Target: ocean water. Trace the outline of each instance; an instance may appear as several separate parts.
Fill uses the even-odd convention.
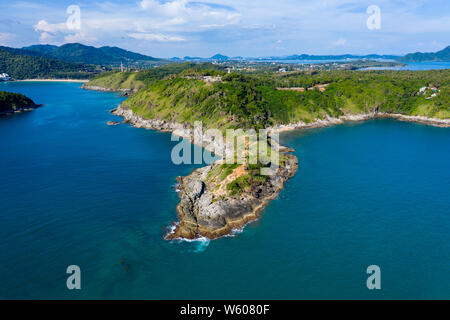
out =
[[[364,68],[360,70],[407,70],[412,71],[425,70],[429,70],[450,69],[450,61],[425,61],[421,62],[405,62],[406,66],[402,67],[374,67]],[[319,64],[337,62],[351,62],[359,59],[352,59],[338,60],[333,60],[257,60],[260,62],[274,62],[292,64]],[[377,61],[382,61],[386,62],[393,61],[395,60],[381,59],[374,59]]]
[[[407,70],[412,71],[427,70],[431,70],[450,69],[450,61],[427,61],[423,62],[406,62],[406,66],[402,67],[376,67],[366,68],[362,70]]]
[[[287,182],[283,191],[264,211],[260,220],[249,225],[238,235],[211,241],[169,242],[162,239],[170,222],[176,219],[177,194],[173,188],[176,176],[188,174],[195,166],[171,164],[170,152],[176,142],[170,141],[170,134],[133,128],[129,125],[107,126],[107,120],[121,120],[107,112],[123,100],[116,94],[80,90],[75,83],[0,83],[0,90],[23,93],[45,106],[32,112],[0,118],[0,299],[249,299],[389,299],[450,298],[450,169],[450,130],[390,120],[379,120],[283,134],[284,145],[294,148],[300,164],[297,174]],[[375,264],[381,267],[381,290],[367,290],[367,266]],[[70,264],[81,267],[81,290],[68,290],[66,269]]]

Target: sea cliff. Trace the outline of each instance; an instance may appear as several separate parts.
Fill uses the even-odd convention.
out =
[[[281,147],[280,152],[285,157],[275,174],[267,177],[264,181],[251,181],[241,193],[232,195],[224,191],[225,182],[214,180],[214,173],[224,166],[224,160],[219,160],[208,166],[195,170],[189,176],[177,178],[180,201],[176,208],[178,215],[178,222],[173,222],[173,227],[165,237],[167,239],[194,239],[204,237],[211,239],[233,234],[234,230],[240,229],[250,222],[259,218],[261,210],[282,191],[285,182],[295,174],[298,167],[298,159],[293,155],[289,154],[292,150]],[[270,129],[280,132],[289,130],[314,128],[335,125],[353,121],[363,121],[378,118],[392,118],[404,121],[418,122],[430,125],[444,127],[450,127],[450,119],[442,119],[373,112],[373,113],[342,116],[338,118],[327,117],[308,123],[301,122],[284,125],[279,125]],[[136,114],[125,105],[121,105],[117,108],[112,110],[113,114],[123,117],[125,122],[129,123],[138,128],[152,129],[167,132],[171,132],[179,136],[193,141],[193,131],[185,124],[158,119],[146,119]],[[225,145],[204,135],[201,146],[211,151],[223,151],[226,155],[230,146]],[[235,167],[226,182],[232,181],[247,173],[248,169],[245,165]]]
[[[257,219],[261,210],[265,207],[270,200],[276,197],[283,188],[285,182],[296,173],[298,165],[297,158],[288,153],[293,150],[281,147],[279,152],[283,154],[283,160],[275,173],[261,179],[254,179],[249,174],[252,169],[247,165],[238,163],[232,171],[223,179],[219,177],[222,169],[227,166],[224,160],[219,160],[208,166],[195,170],[189,176],[177,178],[180,201],[177,207],[179,221],[174,224],[174,228],[166,235],[166,239],[194,239],[204,237],[212,239],[232,234],[234,230],[242,228],[248,223]],[[110,112],[124,118],[124,122],[129,123],[138,128],[153,129],[166,132],[170,132],[193,141],[194,132],[185,125],[178,123],[156,119],[144,119],[125,106],[122,105]],[[230,154],[230,146],[222,143],[205,134],[202,138],[202,146],[211,151],[226,155]],[[237,193],[233,194],[227,189],[227,185],[241,177],[246,178],[245,187]]]

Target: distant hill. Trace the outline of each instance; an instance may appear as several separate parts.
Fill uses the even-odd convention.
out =
[[[0,73],[5,72],[15,79],[38,78],[70,78],[85,79],[91,77],[94,71],[94,67],[86,66],[81,64],[71,63],[44,57],[38,53],[25,50],[6,47],[0,47]]]
[[[450,61],[450,46],[447,46],[446,48],[440,51],[434,53],[428,52],[430,53],[420,53],[422,52],[411,53],[397,59],[400,61],[407,62],[435,61]]]
[[[221,54],[216,54],[209,59],[214,60],[219,60],[223,61],[225,60],[229,60],[229,57]]]
[[[207,58],[197,57],[186,56],[182,59],[185,60],[207,60]]]
[[[207,58],[203,57],[196,57],[186,56],[182,59],[175,57],[170,60],[176,61],[180,60],[189,61],[210,61],[251,60],[271,60],[275,61],[277,60],[281,61],[290,60],[315,60],[319,61],[324,60],[338,60],[353,59],[357,60],[366,59],[379,59],[394,60],[400,58],[400,56],[394,55],[381,55],[377,54],[359,55],[346,54],[342,55],[317,55],[301,54],[297,54],[286,56],[280,56],[258,57],[249,57],[245,58],[241,56],[237,56],[231,57],[220,54],[216,54],[211,57]]]
[[[298,54],[288,56],[280,57],[275,57],[261,58],[267,60],[334,60],[357,59],[389,59],[393,60],[394,59],[399,58],[399,56],[393,55],[380,55],[376,54],[362,55],[342,54],[344,55],[316,55],[302,54],[298,55]]]
[[[88,64],[106,65],[111,64],[119,64],[122,62],[137,62],[142,61],[147,62],[160,61],[160,59],[132,52],[116,47],[112,47],[106,46],[98,48],[77,43],[72,43],[68,44],[65,44],[59,47],[51,45],[34,45],[22,48],[24,50],[33,52],[44,56],[69,62]]]

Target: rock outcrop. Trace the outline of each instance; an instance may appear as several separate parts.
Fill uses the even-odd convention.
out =
[[[191,239],[203,237],[212,239],[231,234],[233,230],[241,228],[251,221],[258,219],[260,211],[264,208],[271,199],[275,198],[282,189],[286,181],[295,174],[298,165],[296,156],[285,154],[286,159],[274,175],[267,176],[267,180],[263,183],[252,185],[238,195],[229,195],[217,197],[214,193],[213,186],[207,181],[208,174],[217,166],[221,166],[224,161],[220,160],[208,166],[195,170],[189,176],[177,178],[180,201],[177,207],[179,221],[171,232],[166,235],[166,239],[176,239],[180,238]],[[159,119],[144,119],[125,106],[121,105],[110,112],[114,114],[123,117],[125,122],[129,123],[138,128],[154,129],[165,132],[171,132],[179,136],[189,139],[195,143],[193,136],[199,133],[182,124]],[[203,133],[201,146],[217,154],[224,155],[224,159],[229,155],[230,149],[224,142]],[[285,148],[282,152],[286,153],[294,150]]]
[[[269,201],[276,197],[283,188],[285,182],[294,175],[298,167],[297,157],[288,153],[294,150],[280,146],[279,151],[284,155],[284,159],[281,163],[275,174],[268,176],[264,182],[250,184],[239,195],[223,194],[218,196],[217,185],[211,183],[208,178],[211,172],[218,166],[224,164],[222,159],[208,166],[195,170],[189,176],[177,178],[179,184],[177,188],[179,192],[180,202],[176,208],[179,220],[165,237],[167,239],[194,239],[204,237],[212,239],[232,234],[235,229],[240,229],[248,223],[259,218],[261,210],[267,205]],[[374,112],[369,114],[347,115],[336,118],[329,117],[309,123],[302,122],[285,125],[280,125],[271,129],[281,132],[294,129],[322,127],[339,124],[349,121],[360,121],[378,118],[394,118],[400,120],[426,123],[430,125],[450,127],[450,119],[439,119]],[[159,119],[144,119],[122,104],[111,113],[123,117],[125,121],[138,128],[144,128],[170,132],[193,141],[193,133],[188,126],[182,124]],[[202,146],[211,151],[215,152],[219,151],[226,157],[229,153],[229,146],[204,134],[202,138]]]
[[[267,181],[263,183],[249,186],[244,192],[234,196],[229,195],[216,199],[213,191],[207,181],[207,176],[215,166],[221,165],[221,160],[212,165],[195,170],[189,176],[178,178],[180,202],[177,207],[179,222],[171,233],[166,235],[166,239],[176,239],[180,238],[191,239],[202,237],[213,239],[232,234],[233,230],[240,229],[250,222],[259,218],[260,211],[267,205],[269,201],[276,197],[283,188],[285,182],[294,175],[298,167],[297,158],[292,155],[286,155],[288,160],[281,166],[275,174],[267,177]]]

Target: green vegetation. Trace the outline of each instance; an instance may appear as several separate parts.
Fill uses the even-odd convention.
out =
[[[40,78],[82,79],[91,78],[94,74],[95,68],[91,66],[88,66],[56,60],[34,55],[23,50],[0,47],[0,73],[5,72],[15,79]]]
[[[346,114],[361,114],[375,111],[442,118],[450,118],[450,70],[425,71],[336,71],[305,73],[299,72],[284,74],[268,74],[246,75],[234,73],[224,75],[221,81],[211,83],[201,80],[201,75],[196,79],[188,78],[181,74],[177,76],[169,76],[162,80],[147,81],[148,87],[126,100],[124,104],[141,116],[148,118],[156,118],[187,123],[202,120],[205,127],[223,128],[258,128],[303,121],[307,123],[330,116],[335,117]],[[302,92],[291,90],[277,90],[278,87],[298,87],[309,88],[318,84],[328,84],[324,93],[317,90],[306,90]],[[417,93],[422,86],[436,86],[441,92],[431,99]]]
[[[103,73],[87,83],[88,86],[94,86],[116,90],[139,90],[145,87],[145,83],[137,78],[140,73],[132,72],[105,72]]]
[[[187,76],[201,73],[205,75],[220,75],[225,74],[223,66],[219,66],[208,63],[201,64],[191,63],[173,63],[137,72],[104,72],[86,84],[89,86],[96,86],[113,90],[139,90],[146,87],[150,84],[157,80],[161,80],[172,75],[178,75],[176,74]]]
[[[116,47],[111,47],[107,46],[96,48],[92,46],[88,46],[77,43],[68,43],[70,44],[65,44],[59,47],[50,45],[35,45],[23,48],[23,49],[37,53],[38,53],[46,57],[57,59],[69,62],[88,64],[106,65],[111,64],[119,64],[122,62],[133,62],[140,61],[153,62],[161,60],[152,57],[132,52]]]
[[[428,52],[430,53],[419,53],[421,52],[412,53],[408,54],[403,57],[397,59],[397,60],[407,62],[433,61],[450,61],[450,46],[447,46],[447,47],[440,51],[434,53]]]
[[[250,181],[251,179],[250,175],[243,175],[234,180],[227,185],[227,190],[229,190],[229,195],[234,195],[239,194],[252,184],[251,183]]]
[[[0,115],[3,114],[9,113],[23,109],[29,107],[36,105],[32,100],[21,94],[2,91],[0,91]]]
[[[108,74],[103,81],[120,77],[123,81],[121,85],[128,81],[139,81],[143,88],[124,102],[133,112],[145,118],[160,119],[188,124],[201,120],[205,128],[217,128],[223,130],[230,128],[255,129],[302,121],[307,123],[328,117],[372,113],[373,111],[442,118],[450,118],[450,70],[414,71],[356,71],[344,70],[276,73],[264,71],[251,74],[237,73],[227,73],[218,68],[210,69],[208,65],[199,64],[192,67],[188,64],[175,64],[133,74]],[[204,182],[208,184],[216,194],[215,201],[225,194],[237,196],[246,190],[254,190],[266,182],[267,176],[260,175],[260,170],[269,159],[260,159],[257,165],[247,164],[219,164],[212,168]],[[281,167],[285,165],[288,156],[279,153]],[[103,79],[100,77],[91,82]],[[268,147],[269,153],[274,151]]]

